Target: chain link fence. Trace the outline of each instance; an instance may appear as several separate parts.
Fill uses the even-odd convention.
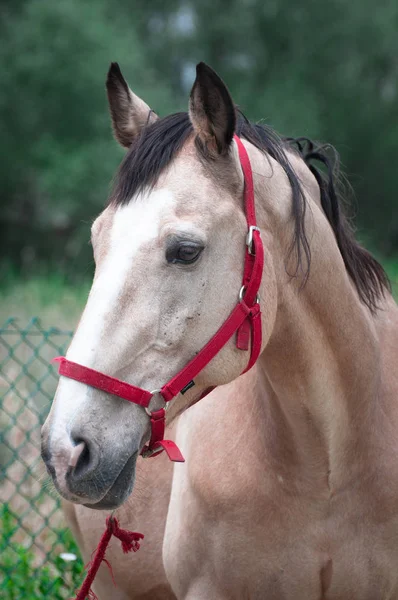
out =
[[[59,500],[50,483],[40,456],[40,430],[49,410],[58,379],[57,372],[50,362],[54,356],[63,355],[70,341],[72,333],[55,328],[43,329],[38,319],[34,318],[22,328],[16,319],[8,319],[0,329],[0,464],[1,470],[0,493],[0,580],[1,598],[7,600],[33,600],[50,597],[55,600],[69,598],[78,584],[83,566],[73,539],[66,528]]]

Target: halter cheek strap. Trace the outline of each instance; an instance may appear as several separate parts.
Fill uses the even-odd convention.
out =
[[[245,211],[248,229],[246,237],[246,247],[243,279],[237,304],[227,319],[210,340],[191,361],[159,390],[151,392],[71,361],[63,357],[58,357],[53,360],[59,363],[59,374],[116,396],[143,407],[149,415],[151,424],[151,437],[149,442],[143,449],[141,453],[143,457],[155,456],[164,450],[172,461],[183,462],[184,458],[175,443],[170,440],[164,440],[165,420],[167,404],[179,393],[183,394],[194,385],[194,379],[224,346],[236,332],[236,347],[241,350],[248,350],[250,344],[250,356],[245,373],[254,365],[260,353],[262,342],[261,315],[258,294],[261,282],[264,262],[264,252],[259,229],[256,223],[252,169],[246,149],[240,139],[235,134],[234,139],[238,147],[239,157],[244,177],[244,197]],[[148,408],[151,400],[155,394],[160,394],[166,406],[151,413]],[[208,390],[201,396],[203,397],[212,390]]]

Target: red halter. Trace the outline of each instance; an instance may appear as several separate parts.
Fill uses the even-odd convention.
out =
[[[256,225],[253,179],[250,161],[246,150],[240,139],[235,134],[234,139],[238,147],[240,161],[245,180],[244,193],[245,211],[248,228],[242,287],[239,293],[239,301],[225,322],[198,354],[180,371],[160,389],[152,392],[135,386],[69,360],[64,357],[55,358],[54,361],[59,362],[59,374],[83,383],[142,406],[149,415],[151,423],[151,437],[149,443],[142,450],[142,457],[154,456],[165,450],[170,460],[183,463],[184,459],[175,442],[164,439],[166,404],[180,393],[184,393],[194,385],[194,379],[236,332],[236,347],[242,350],[248,350],[251,338],[251,355],[244,373],[253,366],[260,354],[262,341],[261,316],[258,293],[262,277],[264,252],[259,229]],[[161,395],[165,404],[164,408],[151,412],[148,409],[151,399],[157,392]],[[210,390],[202,394],[203,398]]]

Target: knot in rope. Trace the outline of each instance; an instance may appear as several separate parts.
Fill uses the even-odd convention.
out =
[[[93,581],[102,562],[106,564],[110,570],[113,578],[111,566],[105,557],[106,550],[112,535],[119,539],[121,542],[123,552],[125,553],[138,551],[140,547],[140,540],[144,538],[143,534],[122,529],[120,527],[117,519],[111,515],[106,520],[106,528],[101,538],[90,563],[87,565],[88,571],[85,579],[81,587],[76,596],[76,600],[84,600],[88,597],[91,600],[97,600],[95,593],[90,589]]]
[[[111,535],[113,535],[120,540],[122,545],[122,549],[124,553],[135,552],[139,550],[140,546],[140,540],[144,538],[143,534],[122,529],[119,525],[118,521],[114,516],[109,516],[106,520],[107,529],[110,531]]]

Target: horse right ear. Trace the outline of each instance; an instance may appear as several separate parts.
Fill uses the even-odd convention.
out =
[[[158,119],[157,115],[152,111],[147,104],[132,92],[123,76],[119,67],[118,63],[111,63],[107,78],[106,85],[107,93],[115,138],[124,147],[129,148],[134,139],[141,131],[146,126]]]

